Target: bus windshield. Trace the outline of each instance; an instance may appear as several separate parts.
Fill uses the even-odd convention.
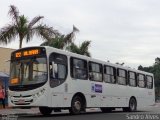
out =
[[[10,86],[17,86],[21,85],[22,86],[29,85],[33,85],[43,83],[47,81],[47,65],[46,58],[44,57],[37,57],[33,56],[35,57],[31,57],[23,59],[22,59],[11,61],[11,71],[10,82]]]

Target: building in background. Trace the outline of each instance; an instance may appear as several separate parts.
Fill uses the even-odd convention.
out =
[[[0,47],[0,72],[1,72],[5,73],[9,75],[10,71],[10,61],[11,51],[12,53],[15,49],[6,48]]]

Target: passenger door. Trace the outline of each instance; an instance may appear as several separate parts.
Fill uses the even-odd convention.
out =
[[[56,53],[52,53],[50,56],[49,60],[50,66],[49,64],[50,80],[50,87],[52,88],[51,91],[51,96],[52,94],[51,98],[52,102],[51,101],[52,107],[63,107],[64,99],[64,89],[65,91],[63,83],[65,82],[67,75],[67,70],[68,72],[67,65],[67,56],[60,54]]]

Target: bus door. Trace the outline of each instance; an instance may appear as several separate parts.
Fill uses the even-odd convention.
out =
[[[51,102],[52,106],[53,107],[63,107],[64,105],[63,106],[64,100],[64,85],[61,85],[64,83],[67,76],[67,57],[64,55],[56,53],[52,53],[50,56],[50,66],[49,64],[50,78],[51,93],[52,97],[51,99],[52,103]]]

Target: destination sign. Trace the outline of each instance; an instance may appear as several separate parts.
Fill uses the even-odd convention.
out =
[[[15,53],[15,57],[18,58],[23,57],[32,56],[40,54],[40,50],[38,49],[29,49],[27,50],[19,51]]]

